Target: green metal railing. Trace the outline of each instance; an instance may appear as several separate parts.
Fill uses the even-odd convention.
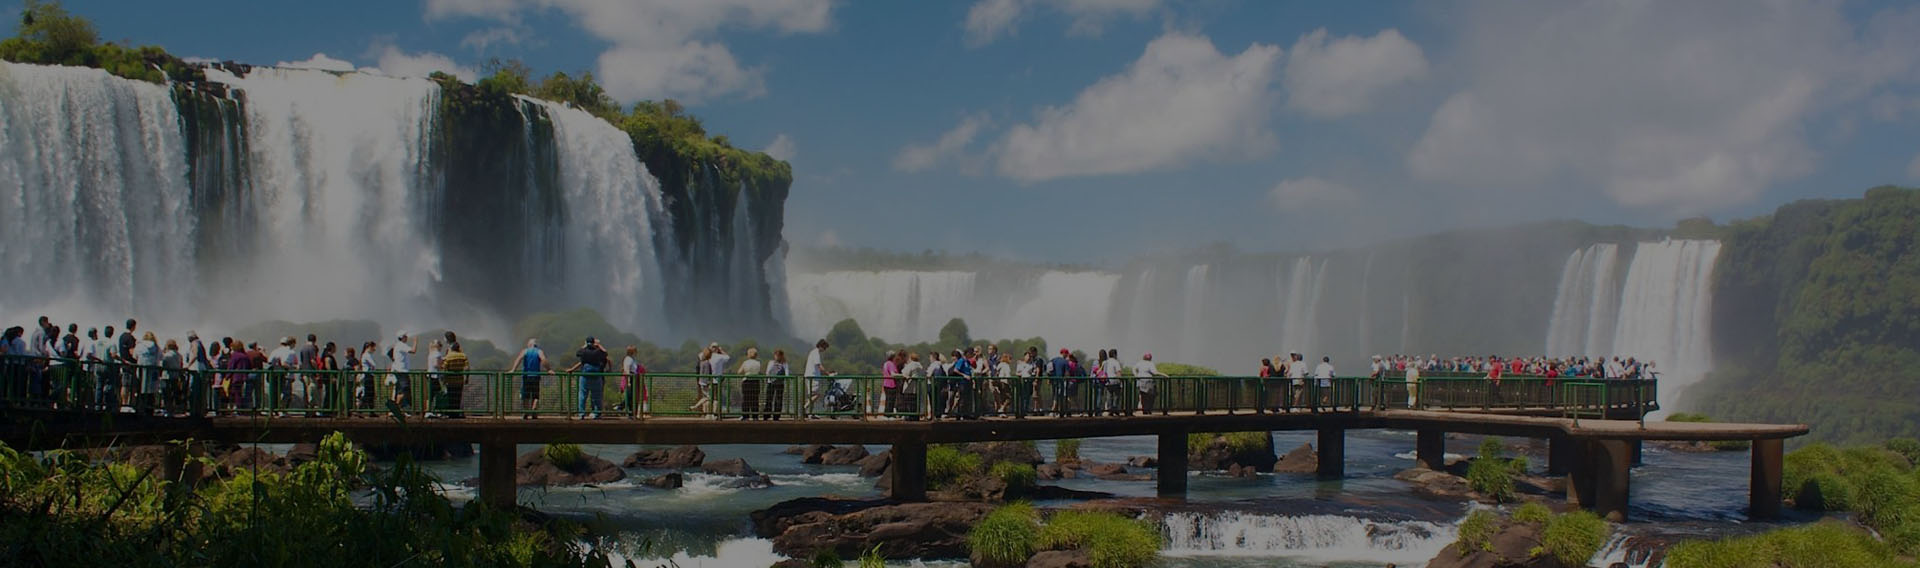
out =
[[[1094,378],[1088,377],[906,377],[844,376],[820,377],[715,375],[676,373],[643,374],[492,371],[289,370],[285,369],[199,370],[0,355],[0,406],[200,416],[347,417],[401,414],[455,418],[707,418],[744,420],[1021,418],[1237,413],[1334,413],[1397,408],[1487,411],[1539,411],[1579,419],[1632,409],[1639,416],[1658,408],[1655,381],[1508,377],[1497,383],[1481,377],[1441,376],[1411,381],[1357,377],[1314,379],[1215,377]]]

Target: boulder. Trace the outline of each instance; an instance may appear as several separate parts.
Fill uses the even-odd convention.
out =
[[[1417,467],[1399,472],[1394,478],[1413,484],[1415,493],[1430,498],[1453,500],[1473,500],[1473,493],[1464,478],[1445,471],[1437,471],[1421,467]]]
[[[677,489],[683,486],[684,479],[682,474],[678,472],[672,472],[646,479],[641,483],[644,485],[661,489]]]
[[[583,454],[576,462],[563,466],[548,459],[544,450],[535,450],[519,457],[516,464],[516,484],[523,486],[562,486],[606,483],[626,478],[625,471],[612,462],[590,454]]]
[[[709,463],[702,466],[702,471],[710,475],[737,477],[756,477],[762,475],[755,470],[742,458],[736,458],[717,462]]]
[[[966,537],[970,528],[992,510],[993,505],[984,503],[897,503],[889,501],[861,501],[820,498],[806,498],[784,502],[751,514],[756,535],[772,540],[775,552],[794,558],[808,558],[821,550],[832,549],[843,558],[855,558],[876,547],[880,556],[892,559],[930,558],[958,558],[967,556]]]
[[[860,467],[859,474],[863,477],[880,477],[887,474],[892,462],[890,449],[876,454],[872,454],[862,459],[857,463]]]
[[[1118,464],[1111,464],[1083,461],[1081,470],[1090,475],[1097,477],[1127,473],[1126,467]]]
[[[797,445],[788,447],[781,453],[789,455],[801,455],[806,451],[809,446]]]
[[[1475,548],[1464,553],[1460,549],[1462,543],[1456,542],[1449,545],[1427,564],[1427,568],[1566,568],[1550,555],[1533,556],[1532,550],[1540,545],[1538,528],[1526,523],[1506,524],[1489,542],[1489,549]]]
[[[1158,463],[1157,458],[1149,456],[1133,456],[1127,461],[1127,466],[1137,468],[1152,468],[1157,467]]]
[[[285,474],[291,471],[291,467],[283,457],[256,447],[242,447],[227,453],[217,458],[217,473],[223,477],[230,477],[239,471],[256,470],[260,472]]]
[[[823,444],[813,444],[815,445],[797,446],[800,450],[797,454],[801,457],[801,462],[807,464],[820,464],[821,456],[835,449],[835,446]],[[796,448],[788,448],[789,453]]]
[[[1256,468],[1233,463],[1229,465],[1226,471],[1230,477],[1243,478],[1257,478],[1259,473]]]
[[[962,452],[980,455],[983,467],[989,468],[994,464],[1001,462],[1010,462],[1031,465],[1038,465],[1046,462],[1033,443],[1024,441],[996,441],[994,442],[976,442],[964,444],[961,448]]]
[[[758,474],[754,475],[730,478],[718,484],[719,488],[732,489],[760,489],[770,487],[774,485],[769,476],[765,474]]]
[[[655,469],[684,469],[700,467],[705,459],[704,451],[697,446],[684,445],[671,448],[643,450],[636,452],[625,459],[622,466],[632,468]]]
[[[1036,477],[1040,480],[1054,480],[1070,478],[1074,477],[1076,471],[1072,468],[1063,466],[1059,464],[1049,463],[1036,466]]]
[[[1274,453],[1272,437],[1270,433],[1262,437],[1265,442],[1257,447],[1237,452],[1229,448],[1224,437],[1217,436],[1199,451],[1189,451],[1189,470],[1208,471],[1224,471],[1234,464],[1253,467],[1260,472],[1272,472],[1277,459]]]
[[[870,456],[866,447],[859,445],[834,448],[820,455],[818,461],[805,463],[817,463],[823,465],[853,465]]]
[[[1303,444],[1278,459],[1271,470],[1276,473],[1316,473],[1318,469],[1318,457],[1317,453],[1311,444]]]
[[[1050,550],[1038,552],[1025,563],[1025,568],[1092,568],[1093,564],[1088,553],[1082,550]]]

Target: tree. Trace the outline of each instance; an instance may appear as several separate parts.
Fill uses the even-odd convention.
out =
[[[98,44],[98,35],[92,23],[82,18],[71,15],[56,1],[26,0],[21,21],[17,29],[17,37],[39,44],[44,50],[41,55],[44,61],[67,63],[84,63],[75,59],[89,52],[91,48]]]
[[[948,348],[958,348],[971,345],[972,341],[967,324],[960,318],[953,318],[940,329],[938,336],[938,341],[940,346]]]

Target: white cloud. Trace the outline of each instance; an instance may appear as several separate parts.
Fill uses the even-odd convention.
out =
[[[283,61],[275,64],[275,67],[298,69],[308,69],[339,72],[351,72],[356,70],[356,66],[351,62],[331,57],[323,53],[317,53],[305,60],[290,62]]]
[[[761,151],[776,159],[789,162],[793,161],[797,156],[797,145],[789,135],[782,133],[777,135],[771,143]]]
[[[1920,155],[1916,155],[1912,161],[1911,160],[1907,166],[1906,171],[1907,176],[1911,179],[1920,180]]]
[[[596,76],[611,95],[620,100],[674,98],[689,102],[729,95],[753,97],[764,94],[764,68],[741,63],[727,46],[711,39],[722,28],[771,30],[782,34],[823,32],[831,25],[832,0],[427,0],[427,19],[473,17],[517,24],[525,13],[553,9],[572,16],[583,31],[611,45],[599,56]]]
[[[1233,57],[1220,53],[1207,37],[1170,32],[1150,42],[1141,57],[1122,73],[1104,78],[1082,91],[1069,105],[1040,109],[1036,122],[1013,126],[992,149],[1000,175],[1028,182],[1066,177],[1133,173],[1165,168],[1201,160],[1243,159],[1268,153],[1276,146],[1267,122],[1275,97],[1272,87],[1281,50],[1274,46],[1255,43]]]
[[[408,53],[389,43],[376,43],[369,54],[377,60],[375,66],[382,74],[398,77],[426,77],[436,71],[452,74],[464,81],[470,82],[477,79],[478,73],[474,68],[460,65],[448,56],[432,52]]]
[[[1351,188],[1338,183],[1315,177],[1306,177],[1284,180],[1275,185],[1268,193],[1270,204],[1280,211],[1297,211],[1346,205],[1359,202],[1359,194]]]
[[[1301,36],[1289,52],[1283,82],[1288,90],[1288,106],[1312,116],[1330,118],[1358,113],[1368,109],[1383,91],[1422,77],[1428,72],[1428,63],[1421,48],[1393,29],[1384,30],[1370,38],[1344,36],[1328,41],[1328,32],[1323,28]]]
[[[525,33],[519,28],[511,26],[502,26],[473,31],[464,36],[460,43],[461,46],[478,52],[483,52],[496,45],[519,45],[526,40]]]
[[[815,240],[815,246],[818,248],[840,248],[844,243],[835,230],[829,229],[821,232]]]
[[[1109,20],[1121,17],[1144,17],[1160,6],[1162,0],[1058,0],[1051,2],[1036,0],[979,0],[969,10],[964,26],[968,45],[978,46],[990,43],[1005,35],[1012,35],[1021,19],[1029,12],[1041,5],[1052,7],[1072,19],[1068,32],[1077,35],[1097,35]]]
[[[975,169],[968,162],[978,162],[978,157],[970,157],[966,150],[989,123],[984,115],[974,115],[963,118],[956,126],[945,133],[932,145],[908,145],[902,149],[893,161],[893,167],[898,171],[913,172],[931,169],[945,163],[959,162],[963,170]]]
[[[1751,200],[1770,184],[1809,173],[1818,159],[1806,133],[1809,122],[1839,112],[1865,112],[1859,102],[1894,81],[1913,81],[1920,59],[1911,26],[1920,18],[1920,8],[1881,14],[1862,27],[1850,21],[1835,2],[1724,2],[1476,3],[1461,13],[1459,68],[1448,74],[1463,77],[1465,86],[1445,99],[1407,159],[1416,178],[1465,186],[1529,189],[1555,184],[1598,187],[1619,204],[1689,213]]]

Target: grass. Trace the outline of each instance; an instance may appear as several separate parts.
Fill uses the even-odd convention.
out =
[[[1079,461],[1079,449],[1081,445],[1081,440],[1077,439],[1065,439],[1056,441],[1055,448],[1055,463],[1066,463]]]
[[[584,458],[584,452],[577,444],[563,443],[556,443],[546,445],[543,451],[546,458],[555,465],[563,469],[567,469],[577,466]]]
[[[1489,510],[1479,509],[1471,512],[1459,525],[1457,547],[1461,556],[1465,556],[1476,550],[1490,551],[1492,548],[1491,541],[1501,528],[1501,521],[1497,514]]]
[[[1266,450],[1270,434],[1261,430],[1252,432],[1204,433],[1188,434],[1188,454],[1200,453],[1213,444],[1217,439],[1223,441],[1226,448],[1231,454],[1238,455]]]
[[[993,465],[989,470],[989,475],[1005,483],[1010,494],[1031,489],[1036,486],[1037,476],[1037,470],[1030,464],[1007,462],[1000,462]]]
[[[928,449],[926,460],[926,471],[928,486],[935,489],[943,488],[969,475],[980,472],[982,464],[981,457],[976,454],[965,453],[952,446],[946,445],[934,445]]]
[[[1817,511],[1844,511],[1854,513],[1856,520],[1877,532],[1896,552],[1906,555],[1920,554],[1920,472],[1905,452],[1915,449],[1910,439],[1897,439],[1878,446],[1861,446],[1842,449],[1826,444],[1812,444],[1788,454],[1784,460],[1783,491],[1798,509]]]
[[[1606,522],[1591,512],[1583,510],[1578,510],[1555,516],[1547,520],[1540,536],[1541,544],[1545,551],[1565,566],[1585,566],[1589,560],[1605,543],[1612,532]]]
[[[1503,458],[1504,445],[1499,438],[1490,437],[1483,441],[1479,449],[1479,455],[1469,466],[1467,477],[1469,487],[1474,491],[1485,495],[1499,503],[1510,503],[1516,500],[1514,477],[1525,474],[1529,464],[1524,458]]]
[[[1062,511],[1054,514],[1039,531],[1038,548],[1053,550],[1086,550],[1093,568],[1133,568],[1151,565],[1158,559],[1158,552],[1162,543],[1160,533],[1153,527],[1142,521],[1110,512]]]
[[[1664,564],[1669,568],[1736,568],[1759,567],[1801,568],[1821,567],[1850,568],[1912,567],[1916,565],[1912,558],[1902,558],[1890,545],[1876,540],[1867,532],[1841,521],[1828,521],[1811,525],[1778,530],[1755,535],[1708,541],[1688,541],[1680,543],[1668,550]]]
[[[1534,524],[1544,524],[1553,518],[1554,514],[1544,505],[1537,503],[1528,503],[1516,509],[1511,515],[1511,519],[1515,522]]]
[[[976,566],[989,568],[1022,566],[1033,554],[1037,545],[1040,528],[1036,511],[1026,502],[1016,502],[999,507],[990,513],[970,530],[967,539],[971,562]]]

